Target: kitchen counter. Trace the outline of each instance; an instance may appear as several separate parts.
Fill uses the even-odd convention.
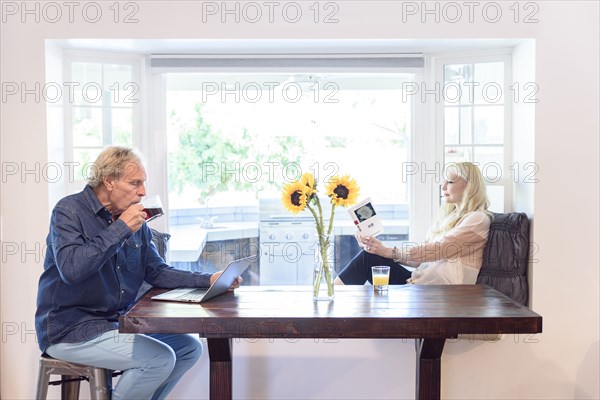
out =
[[[225,222],[223,223],[217,223],[211,228],[202,228],[199,224],[181,225],[171,227],[170,232],[172,236],[169,242],[169,257],[171,262],[194,262],[198,260],[206,243],[219,241],[249,238],[255,238],[259,236],[259,222]],[[384,220],[384,234],[408,234],[409,224],[408,220]],[[334,223],[333,233],[335,236],[354,235],[355,231],[355,225],[349,220]]]
[[[194,262],[198,260],[207,242],[212,242],[247,238],[258,237],[258,222],[230,222],[228,223],[217,223],[211,228],[202,228],[199,224],[183,225],[174,226],[169,230],[172,236],[169,242],[169,256],[171,262]]]

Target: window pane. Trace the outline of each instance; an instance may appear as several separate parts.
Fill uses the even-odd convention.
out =
[[[500,62],[494,63],[479,63],[474,65],[475,73],[474,79],[477,86],[474,90],[474,99],[476,104],[503,104],[504,100],[504,63]]]
[[[73,107],[73,122],[73,143],[74,147],[89,147],[102,146],[103,142],[102,137],[102,108],[82,107]]]
[[[96,159],[102,150],[102,148],[98,148],[94,149],[74,149],[74,155],[75,169],[74,174],[76,180],[84,180],[88,178],[90,172],[90,168],[92,164]]]
[[[460,144],[459,137],[459,113],[460,109],[457,107],[445,107],[444,112],[444,124],[445,144]]]
[[[445,143],[448,144],[472,144],[472,107],[467,106],[465,107],[445,107],[444,112],[444,121]]]
[[[502,186],[497,186],[487,185],[487,193],[490,204],[489,210],[493,212],[500,213],[505,213],[504,195],[504,191],[506,189]]]
[[[285,183],[298,178],[303,171],[316,174],[321,192],[326,180],[336,174],[350,174],[360,185],[362,194],[382,203],[401,203],[407,200],[406,185],[390,185],[382,171],[402,171],[402,164],[407,161],[411,106],[402,100],[402,84],[408,77],[358,76],[354,74],[334,74],[311,81],[306,77],[286,74],[265,77],[258,74],[242,76],[187,74],[184,79],[176,74],[170,74],[167,78],[167,103],[169,162],[170,206],[175,207],[199,207],[208,195],[214,204],[242,205],[255,203],[259,192],[279,197],[281,188]],[[261,82],[279,82],[270,88]],[[359,162],[356,155],[361,155],[366,162]],[[371,81],[377,88],[369,87]]]
[[[87,105],[91,104],[100,106],[102,103],[102,64],[96,63],[91,63],[73,62],[71,65],[71,78],[74,97],[74,104],[79,105]]]
[[[444,162],[448,163],[464,161],[472,161],[480,168],[488,185],[488,193],[493,211],[503,212],[505,208],[505,202],[504,195],[506,187],[499,183],[507,174],[505,170],[504,150],[505,134],[505,117],[504,94],[505,90],[504,73],[504,62],[444,65],[444,76],[445,84],[449,85],[455,82],[466,88],[461,97],[458,115],[448,112],[450,102],[446,99],[444,114],[445,151]],[[455,131],[451,132],[453,136],[448,135],[446,128],[447,119],[453,129],[458,129],[458,142]],[[456,122],[458,118],[458,128]]]
[[[499,180],[504,172],[504,149],[500,146],[495,146],[491,147],[475,147],[474,162],[477,163],[486,179],[491,182],[495,182]]]
[[[132,119],[133,109],[113,108],[110,109],[111,117],[112,144],[131,147],[132,145],[132,134],[133,128]]]
[[[464,161],[472,161],[472,147],[464,147],[450,146],[445,148],[445,162],[446,164],[455,162],[453,163]]]
[[[469,104],[473,102],[473,83],[474,79],[473,74],[473,64],[457,64],[453,65],[444,65],[444,88],[443,92],[444,98],[446,104]]]
[[[371,197],[389,234],[404,232],[402,223],[409,218],[407,188],[409,179],[401,176],[409,156],[412,102],[403,101],[403,83],[415,80],[412,74],[333,73],[325,75],[276,73],[202,74],[174,74],[166,74],[166,105],[170,230],[173,235],[171,241],[187,244],[189,228],[210,229],[210,223],[238,227],[243,223],[258,224],[262,255],[256,282],[263,284],[310,284],[314,251],[307,248],[316,231],[309,210],[296,217],[282,208],[281,195],[283,186],[307,172],[314,173],[319,194],[326,197],[326,183],[335,175],[350,175],[360,185],[360,198]],[[351,221],[344,209],[338,209],[334,221],[337,230],[347,225],[348,231],[336,233],[335,263],[337,268],[350,260],[358,251]],[[175,251],[171,247],[171,263],[177,267],[183,262],[198,263]],[[299,246],[286,247],[283,234]],[[301,247],[302,252],[287,254],[291,249]],[[291,232],[285,224],[294,224]]]
[[[138,88],[136,83],[132,82],[132,68],[130,65],[122,64],[104,64],[104,77],[103,88],[105,95],[110,97],[111,105],[127,106],[131,106],[137,98]]]
[[[472,123],[473,125],[472,114],[473,109],[470,105],[466,107],[460,107],[460,144],[472,144]]]
[[[504,106],[474,106],[474,134],[475,144],[503,144],[504,140]]]

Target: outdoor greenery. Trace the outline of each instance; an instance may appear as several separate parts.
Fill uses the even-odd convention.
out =
[[[299,163],[303,149],[303,145],[300,139],[292,136],[279,136],[264,138],[244,128],[237,132],[223,132],[213,127],[204,117],[202,104],[198,103],[194,106],[195,114],[193,125],[179,121],[175,110],[171,115],[171,123],[177,125],[178,133],[178,149],[169,154],[169,189],[181,193],[188,187],[192,187],[200,191],[199,204],[205,203],[206,199],[218,192],[229,191],[237,191],[252,192],[257,195],[259,191],[267,189],[279,189],[281,182],[267,175],[263,169],[265,162],[284,164]]]

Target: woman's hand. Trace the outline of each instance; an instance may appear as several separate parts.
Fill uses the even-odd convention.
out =
[[[365,251],[371,254],[375,254],[387,258],[391,258],[391,251],[393,250],[385,246],[381,241],[374,237],[367,236],[363,236],[357,233],[357,239],[362,246],[363,246]]]

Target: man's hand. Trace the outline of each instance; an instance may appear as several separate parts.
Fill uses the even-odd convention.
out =
[[[239,288],[243,281],[243,278],[240,276],[238,276],[231,286],[229,290],[233,290],[237,288]],[[212,287],[212,285],[222,273],[224,271],[218,271],[220,272],[213,273],[210,278],[210,284]]]
[[[144,206],[138,203],[132,205],[120,215],[119,219],[126,223],[129,228],[134,232],[140,229],[144,222],[146,218],[146,214],[143,210]]]

